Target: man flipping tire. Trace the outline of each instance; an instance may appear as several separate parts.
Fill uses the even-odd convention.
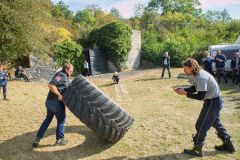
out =
[[[40,141],[48,127],[52,120],[54,116],[55,116],[57,120],[56,139],[56,145],[63,145],[67,144],[68,140],[64,139],[65,119],[66,120],[65,106],[63,102],[63,94],[68,86],[69,85],[69,81],[68,77],[72,74],[74,67],[70,64],[64,64],[61,71],[57,72],[51,81],[48,85],[49,89],[49,91],[45,105],[46,105],[47,113],[46,117],[38,131],[38,132],[32,144],[32,147],[37,147]]]

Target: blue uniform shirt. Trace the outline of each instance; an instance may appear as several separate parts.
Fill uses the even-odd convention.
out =
[[[214,60],[216,64],[216,68],[224,68],[225,66],[225,64],[226,58],[224,54],[218,54],[220,55],[216,55],[214,59]],[[222,60],[224,61],[220,62],[216,60],[218,58]]]
[[[0,71],[0,86],[4,86],[7,85],[7,74],[6,73],[2,71],[1,73]]]
[[[214,60],[215,59],[209,57],[205,59],[204,62],[204,69],[207,70],[211,70],[212,68],[212,63]]]
[[[53,78],[50,82],[49,84],[56,86],[57,89],[62,96],[64,92],[70,83],[68,77],[67,73],[66,72],[62,70],[62,71],[57,72]],[[57,99],[57,97],[54,93],[53,94],[50,90],[47,97],[47,100],[56,99]]]

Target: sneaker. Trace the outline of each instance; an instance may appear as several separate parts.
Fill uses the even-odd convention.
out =
[[[38,145],[40,141],[40,138],[36,137],[33,142],[32,145],[33,148],[36,148]]]
[[[68,142],[68,140],[63,138],[61,138],[57,140],[56,141],[55,145],[66,145]]]

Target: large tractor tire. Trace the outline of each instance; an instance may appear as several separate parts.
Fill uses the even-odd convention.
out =
[[[123,109],[110,98],[106,95],[93,84],[86,79],[82,75],[78,75],[71,83],[66,90],[63,97],[63,102],[76,117],[80,119],[80,121],[87,125],[88,127],[97,132],[100,136],[108,141],[112,142],[116,142],[121,139],[131,126],[133,124],[134,120],[130,115],[126,113]]]

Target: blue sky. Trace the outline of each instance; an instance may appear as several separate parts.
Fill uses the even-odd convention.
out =
[[[127,18],[128,18],[134,15],[134,8],[136,4],[141,3],[147,5],[147,3],[151,0],[62,0],[65,4],[69,6],[70,10],[75,11],[84,9],[87,6],[93,4],[97,4],[103,10],[107,12],[109,12],[113,7],[118,9],[119,10],[122,17]],[[216,10],[221,11],[225,8],[228,10],[232,18],[236,19],[240,19],[240,0],[199,0],[201,4],[201,8],[202,8],[204,12],[208,10]],[[55,4],[60,1],[58,0],[52,0]]]

